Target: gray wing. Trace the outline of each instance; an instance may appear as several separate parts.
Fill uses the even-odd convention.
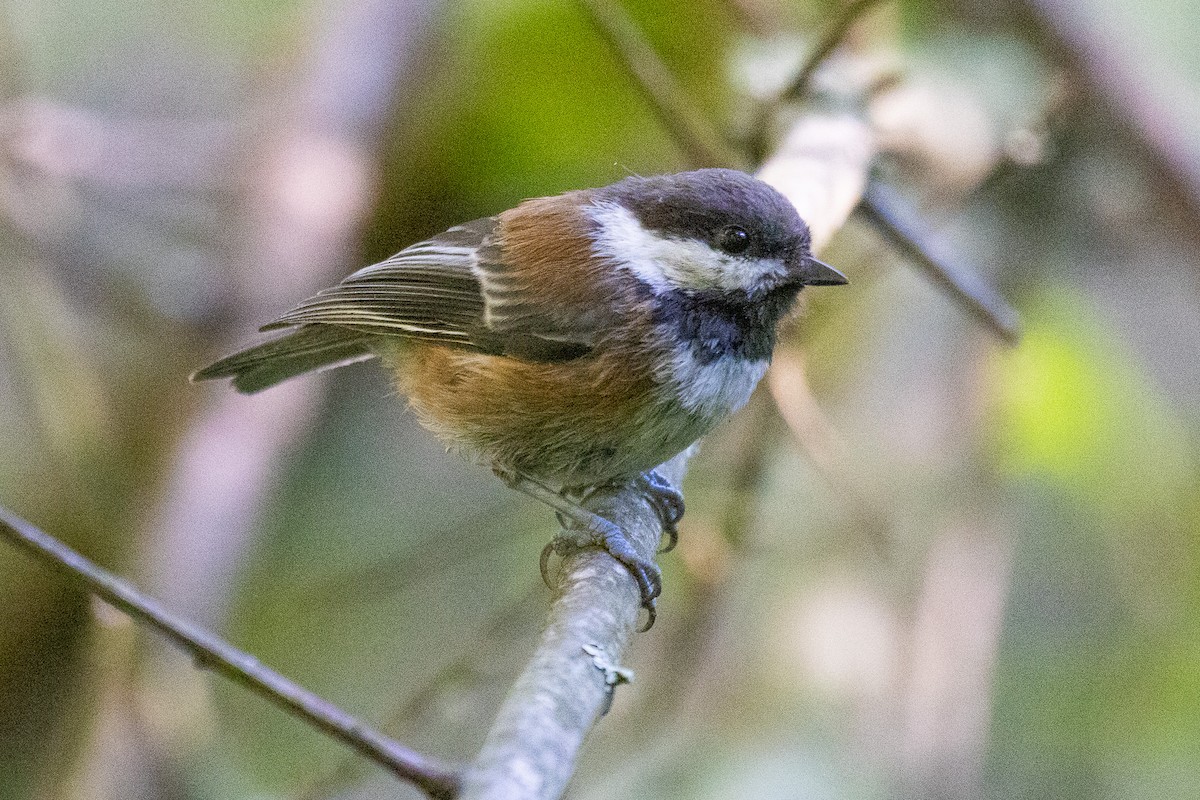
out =
[[[425,340],[496,354],[532,360],[551,361],[575,358],[589,351],[594,343],[587,330],[567,330],[547,317],[527,314],[515,320],[504,309],[537,305],[528,292],[505,291],[503,254],[497,241],[498,219],[492,216],[456,226],[436,236],[413,245],[386,260],[357,271],[337,285],[319,293],[261,330],[268,331],[292,326],[316,324],[336,326],[359,333]]]
[[[554,361],[576,358],[590,351],[592,342],[586,334],[567,336],[547,318],[526,315],[517,322],[501,310],[526,306],[518,292],[507,291],[502,279],[494,297],[486,297],[479,276],[490,282],[505,269],[495,237],[498,220],[485,218],[454,227],[434,237],[411,246],[388,259],[355,272],[335,286],[318,293],[261,330],[293,329],[286,335],[233,354],[192,375],[193,381],[230,377],[239,391],[253,393],[305,372],[335,367],[376,356],[373,342],[382,336],[422,340],[529,360]]]
[[[196,381],[231,378],[236,389],[247,394],[258,392],[293,377],[310,372],[334,368],[374,357],[370,344],[370,335],[337,327],[321,325],[304,325],[286,335],[240,351],[220,360],[193,374],[190,379]]]
[[[413,245],[385,260],[357,271],[335,286],[320,292],[262,329],[266,331],[306,324],[334,325],[362,333],[423,339],[467,346],[486,336],[484,298],[475,272],[479,248],[489,242],[494,234],[496,219],[487,218],[454,227],[439,235]]]

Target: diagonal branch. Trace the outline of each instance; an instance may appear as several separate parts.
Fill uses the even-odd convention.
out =
[[[261,664],[257,660],[203,629],[171,613],[127,582],[106,571],[31,524],[0,506],[0,535],[74,581],[82,583],[89,591],[125,613],[157,630],[194,658],[197,664],[241,684],[295,716],[422,789],[434,800],[447,800],[455,796],[459,779],[452,770],[379,733],[327,701]]]

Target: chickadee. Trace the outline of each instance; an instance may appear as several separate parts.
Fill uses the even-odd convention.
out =
[[[843,274],[812,257],[809,230],[789,201],[772,187],[744,173],[723,169],[704,169],[672,175],[628,178],[609,186],[524,201],[510,211],[457,226],[354,273],[261,329],[290,332],[221,360],[191,376],[194,381],[229,377],[240,392],[252,393],[307,372],[380,356],[422,421],[453,448],[481,459],[510,485],[551,505],[631,571],[653,622],[654,602],[662,587],[659,567],[638,557],[619,527],[583,508],[578,500],[596,486],[631,483],[647,494],[673,544],[683,497],[654,471],[745,404],[770,362],[778,325],[804,286],[846,284]]]

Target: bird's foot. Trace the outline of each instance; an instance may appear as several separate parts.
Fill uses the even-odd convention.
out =
[[[549,573],[549,561],[552,554],[562,558],[588,547],[599,547],[613,557],[630,573],[638,587],[642,606],[647,612],[648,618],[641,630],[645,631],[652,627],[656,619],[656,599],[661,593],[661,570],[654,562],[641,559],[623,531],[617,525],[580,507],[577,514],[565,511],[560,512],[560,521],[565,521],[563,532],[546,545],[541,554],[539,566],[542,577],[548,586],[552,586]]]
[[[661,593],[661,571],[655,563],[640,558],[621,528],[610,521],[584,508],[577,502],[522,474],[495,467],[494,472],[511,487],[547,504],[557,512],[564,531],[543,549],[540,559],[540,570],[544,581],[551,587],[548,567],[551,553],[564,557],[585,547],[596,546],[604,550],[627,569],[637,585],[643,607],[648,613],[648,620],[641,630],[646,631],[654,624],[656,617],[656,599]]]
[[[678,542],[678,524],[685,512],[684,498],[681,491],[656,470],[650,470],[638,476],[634,483],[656,512],[662,524],[663,534],[667,540],[659,552],[665,553],[674,549]]]

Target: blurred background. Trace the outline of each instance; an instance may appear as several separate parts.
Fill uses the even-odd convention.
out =
[[[848,288],[815,292],[749,407],[708,440],[691,467],[679,550],[662,558],[666,582],[657,627],[636,639],[627,663],[637,674],[586,744],[570,798],[1175,798],[1200,794],[1200,25],[1185,0],[911,0],[875,4],[828,67],[877,75],[862,110],[880,139],[880,173],[909,199],[937,249],[986,276],[1021,310],[1025,337],[1006,347],[855,218],[821,255],[852,277]],[[543,0],[205,0],[7,0],[0,16],[0,502],[297,681],[417,747],[448,760],[470,758],[535,640],[550,596],[537,575],[537,553],[555,530],[553,514],[449,454],[418,426],[374,364],[303,379],[251,398],[186,378],[312,291],[449,224],[498,212],[525,198],[690,166],[578,4]],[[387,798],[419,796],[246,691],[197,670],[165,643],[7,547],[0,547],[0,798]],[[824,0],[638,0],[628,10],[701,111],[736,144],[755,138],[759,104],[782,87],[842,7]]]

